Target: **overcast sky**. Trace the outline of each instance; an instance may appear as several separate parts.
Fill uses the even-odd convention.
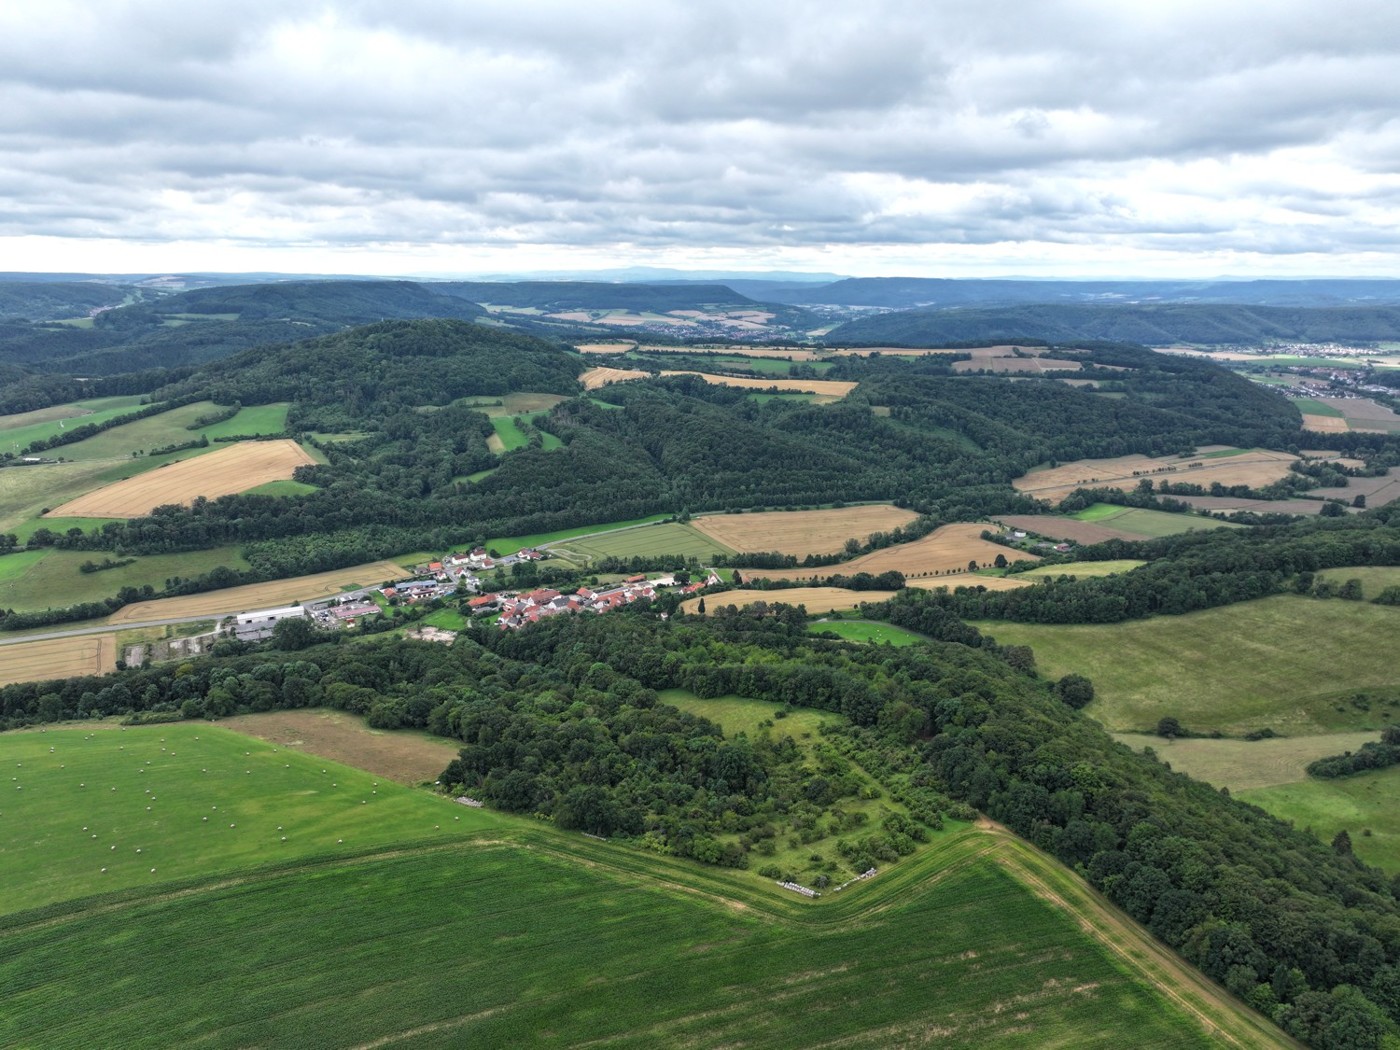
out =
[[[926,276],[1316,274],[1400,274],[1400,3],[1350,0],[1174,0],[1170,2],[958,0],[465,1],[0,0],[0,270],[470,273],[640,265]]]

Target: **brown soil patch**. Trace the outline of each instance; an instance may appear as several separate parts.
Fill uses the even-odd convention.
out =
[[[1079,487],[1135,487],[1142,478],[1199,484],[1207,487],[1217,481],[1225,485],[1245,484],[1254,487],[1262,487],[1287,475],[1289,465],[1296,457],[1286,453],[1263,450],[1246,451],[1236,455],[1208,458],[1206,454],[1220,449],[1213,447],[1201,449],[1191,457],[1170,456],[1154,458],[1141,455],[1130,455],[1108,459],[1084,460],[1032,472],[1014,480],[1013,485],[1018,491],[1057,503]]]
[[[434,781],[459,752],[460,744],[418,732],[374,730],[367,726],[363,718],[337,711],[323,710],[299,710],[245,715],[222,720],[219,724],[226,728],[320,757],[343,763],[404,784]]]
[[[0,686],[21,682],[40,681],[77,676],[106,674],[115,671],[116,647],[115,634],[91,635],[0,645]]]
[[[388,561],[379,561],[318,574],[228,588],[207,593],[133,603],[122,608],[108,618],[107,623],[120,624],[199,616],[213,617],[286,605],[296,601],[309,601],[332,595],[357,586],[376,586],[384,581],[404,578],[406,574],[399,565]]]
[[[764,391],[775,389],[782,392],[801,392],[832,396],[838,398],[846,396],[856,387],[857,383],[844,381],[733,377],[697,372],[663,370],[661,376],[694,375],[712,384]]]
[[[173,463],[106,486],[54,508],[47,516],[64,517],[136,517],[145,515],[158,506],[169,504],[188,504],[200,495],[210,499],[242,492],[271,481],[291,479],[296,467],[315,464],[315,460],[293,440],[238,442],[212,453]]]
[[[584,372],[579,378],[585,390],[594,390],[599,389],[608,384],[630,380],[650,378],[650,373],[638,370],[601,367],[594,367]]]
[[[1011,552],[1006,548],[982,539],[979,533],[996,527],[981,523],[959,523],[944,526],[918,540],[886,548],[836,565],[788,570],[741,570],[745,577],[797,580],[863,572],[878,574],[889,571],[899,571],[908,578],[931,577],[933,582],[920,585],[940,586],[940,578],[953,573],[967,573],[969,562],[974,560],[982,567],[990,566],[998,554],[1029,560],[1038,560],[1037,556],[1020,552]]]
[[[854,608],[863,602],[882,602],[894,596],[894,591],[856,591],[832,587],[801,587],[769,591],[734,589],[703,596],[707,612],[712,615],[715,610],[728,605],[735,605],[741,608],[759,602],[805,606],[808,612],[814,614]],[[682,602],[682,611],[689,614],[695,613],[702,598],[696,597]]]
[[[997,519],[1010,528],[1031,532],[1046,538],[1088,544],[1103,542],[1110,539],[1139,540],[1143,538],[1142,534],[1128,532],[1092,522],[1086,522],[1049,515],[1007,515]],[[1019,552],[1015,555],[1008,554],[1008,560],[1014,560],[1021,556]]]
[[[915,512],[887,505],[870,505],[822,510],[764,512],[733,515],[710,515],[694,519],[691,523],[698,530],[720,543],[740,552],[760,552],[775,551],[800,556],[840,552],[848,538],[864,540],[876,532],[889,531],[917,519]]]

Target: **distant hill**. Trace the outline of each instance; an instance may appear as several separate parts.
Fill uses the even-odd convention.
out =
[[[1400,306],[1314,308],[1187,304],[1151,305],[1040,305],[990,309],[928,309],[906,310],[851,321],[837,327],[826,338],[832,343],[926,346],[1029,340],[1063,342],[1108,340],[1161,346],[1175,343],[1224,344],[1256,344],[1273,341],[1321,342],[1394,340],[1400,333]]]
[[[94,310],[115,307],[123,303],[133,291],[132,287],[92,281],[44,281],[10,280],[0,278],[0,318],[28,321],[47,321],[86,316]]]
[[[533,308],[549,311],[624,309],[638,312],[712,308],[717,306],[758,308],[760,304],[722,284],[634,284],[564,281],[528,281],[507,283],[475,282],[440,282],[427,286],[439,294],[461,298],[474,303],[486,303],[517,308]]]

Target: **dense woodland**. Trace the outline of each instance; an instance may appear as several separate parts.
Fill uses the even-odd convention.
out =
[[[528,631],[475,634],[450,648],[393,640],[323,645],[304,631],[285,631],[261,650],[107,676],[0,688],[0,716],[6,726],[132,711],[163,717],[217,717],[238,711],[326,705],[366,714],[378,727],[418,726],[463,740],[462,752],[443,778],[504,808],[715,864],[760,865],[768,837],[806,832],[852,863],[897,856],[943,820],[979,809],[1074,866],[1118,904],[1214,979],[1278,1020],[1286,1030],[1319,1047],[1379,1047],[1400,1016],[1400,884],[1316,839],[1115,743],[1018,657],[963,627],[966,643],[939,642],[899,649],[853,645],[809,636],[797,615],[733,615],[668,623],[647,614],[557,618]],[[675,686],[708,698],[731,693],[841,713],[851,727],[827,737],[826,758],[800,765],[773,735],[726,740],[711,726],[658,703],[655,691]],[[855,785],[843,773],[854,760],[919,817],[870,828],[845,820],[840,801]]]

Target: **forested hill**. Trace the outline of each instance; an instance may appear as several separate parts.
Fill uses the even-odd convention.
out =
[[[471,302],[550,311],[621,309],[643,312],[722,306],[757,309],[762,305],[722,284],[662,285],[567,281],[521,281],[517,282],[435,282],[424,286],[438,294],[460,298]]]
[[[578,392],[577,377],[584,367],[577,356],[530,336],[453,319],[386,321],[290,345],[262,346],[210,364],[188,379],[160,393],[162,397],[199,393],[222,403],[255,404],[289,400],[297,404],[302,425],[322,428],[356,430],[380,425],[389,414],[402,407],[441,405],[459,397],[529,391],[568,394]]]
[[[833,330],[826,338],[833,344],[928,346],[988,344],[1026,340],[1065,342],[1104,340],[1160,346],[1182,342],[1204,344],[1254,344],[1272,341],[1326,342],[1391,340],[1400,328],[1400,306],[1309,308],[1200,304],[1120,305],[1049,304],[991,308],[905,310],[847,322]]]
[[[85,316],[92,311],[120,306],[134,290],[127,286],[95,281],[28,281],[0,279],[0,319],[24,321],[35,320],[52,320]]]

